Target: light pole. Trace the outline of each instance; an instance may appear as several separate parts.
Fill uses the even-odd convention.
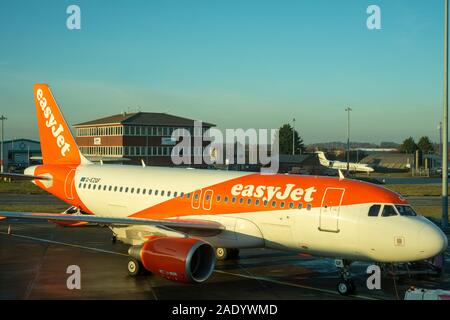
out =
[[[445,11],[444,54],[444,95],[443,118],[442,143],[442,223],[442,228],[447,230],[448,226],[448,23],[448,0],[445,0]]]
[[[292,155],[295,155],[295,118],[293,118],[293,122],[292,135],[292,146],[293,150],[292,151]]]
[[[0,116],[1,124],[1,138],[0,155],[0,162],[1,160],[0,168],[0,172],[3,173],[4,171],[4,159],[3,155],[4,137],[4,120],[7,120],[7,118],[3,115]]]
[[[348,118],[347,121],[347,171],[346,173],[348,177],[350,169],[349,167],[350,159],[350,112],[353,110],[349,107],[344,110],[346,111],[348,116],[346,117]]]

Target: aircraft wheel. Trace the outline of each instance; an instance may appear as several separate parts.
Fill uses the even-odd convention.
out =
[[[356,287],[353,281],[351,280],[343,280],[339,282],[337,286],[337,291],[342,295],[350,295],[354,293],[356,288]]]
[[[215,251],[216,259],[220,261],[227,260],[230,255],[230,249],[224,248],[219,248],[221,247],[215,249]]]
[[[134,277],[140,274],[143,267],[141,263],[137,260],[133,258],[129,258],[127,265],[127,270],[129,275],[133,277]]]

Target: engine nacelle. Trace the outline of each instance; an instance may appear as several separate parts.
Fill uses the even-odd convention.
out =
[[[201,240],[190,238],[158,237],[147,241],[143,245],[137,246],[131,246],[128,251],[130,256],[142,262],[142,264],[146,269],[167,279],[178,282],[195,283],[200,283],[206,281],[212,273],[214,269],[216,260],[214,250],[211,245]]]

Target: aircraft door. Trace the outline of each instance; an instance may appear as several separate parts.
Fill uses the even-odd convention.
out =
[[[199,209],[201,204],[202,190],[196,190],[192,195],[191,205],[193,209]]]
[[[213,190],[209,189],[205,191],[203,198],[203,209],[206,210],[211,210],[211,208],[213,197]]]
[[[323,197],[320,212],[319,230],[326,232],[339,232],[339,214],[340,208],[342,201],[344,195],[345,189],[337,188],[327,188]]]

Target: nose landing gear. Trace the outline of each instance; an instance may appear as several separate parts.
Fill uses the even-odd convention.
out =
[[[356,289],[356,286],[354,282],[351,278],[351,274],[350,274],[349,270],[351,263],[352,262],[347,260],[341,259],[336,259],[335,262],[336,267],[339,269],[341,278],[337,285],[337,291],[342,295],[350,295],[354,293]]]

